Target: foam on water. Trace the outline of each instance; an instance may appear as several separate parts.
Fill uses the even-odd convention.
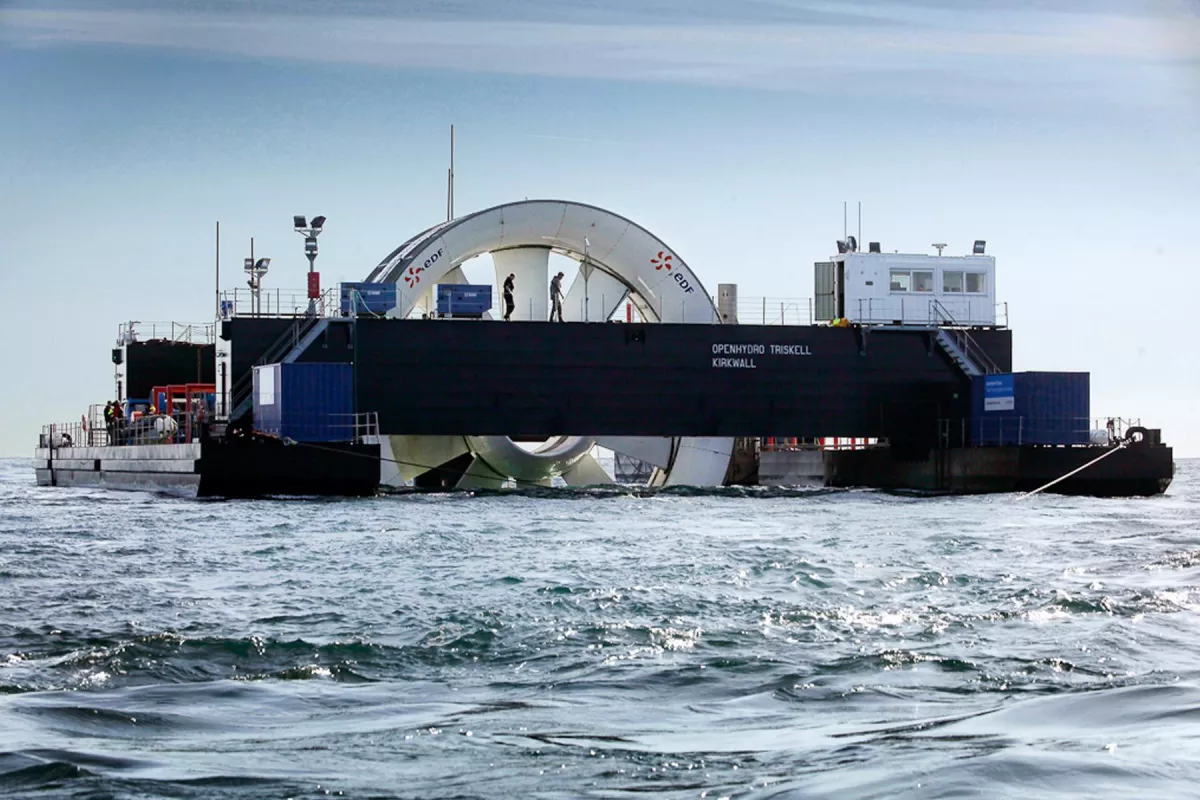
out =
[[[364,500],[191,502],[143,494],[35,488],[27,461],[0,461],[0,794],[56,797],[591,796],[765,797],[1162,796],[1190,794],[1200,773],[1200,637],[1200,464],[1184,461],[1168,496],[1138,500],[1004,496],[922,499],[861,491],[716,490],[404,494]]]

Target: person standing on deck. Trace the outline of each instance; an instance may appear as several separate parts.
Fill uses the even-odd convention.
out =
[[[563,322],[562,310],[563,296],[561,288],[561,284],[564,273],[561,271],[551,279],[550,286],[550,298],[551,304],[550,321],[554,321],[557,313],[558,322]]]
[[[510,273],[504,282],[502,290],[505,309],[503,317],[504,321],[510,321],[510,317],[515,307],[514,294],[515,278],[515,274]]]

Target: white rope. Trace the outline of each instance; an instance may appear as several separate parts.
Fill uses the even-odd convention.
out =
[[[1037,489],[1029,492],[1017,498],[1019,500],[1026,498],[1039,493],[1059,483],[1093,465],[1124,448],[1129,444],[1128,440],[1123,440],[1114,448],[1106,452],[1100,456]]]

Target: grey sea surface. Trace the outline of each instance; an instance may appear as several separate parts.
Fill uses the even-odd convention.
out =
[[[719,490],[416,494],[356,500],[188,501],[141,493],[37,488],[27,460],[0,461],[0,796],[49,798],[634,797],[1187,797],[1200,785],[1200,461],[1182,461],[1168,494],[1150,499],[991,496],[921,499],[868,491]]]

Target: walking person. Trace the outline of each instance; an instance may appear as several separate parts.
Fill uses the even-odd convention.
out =
[[[551,304],[550,321],[554,321],[556,314],[559,322],[563,322],[562,310],[563,296],[561,285],[564,275],[561,271],[551,279],[550,286],[550,298]]]
[[[508,322],[515,307],[514,294],[515,274],[510,273],[504,282],[502,290],[505,309],[503,317],[504,321]]]
[[[106,444],[112,446],[115,442],[115,436],[116,418],[115,403],[112,401],[108,401],[105,406],[104,411],[104,417],[106,432]]]

